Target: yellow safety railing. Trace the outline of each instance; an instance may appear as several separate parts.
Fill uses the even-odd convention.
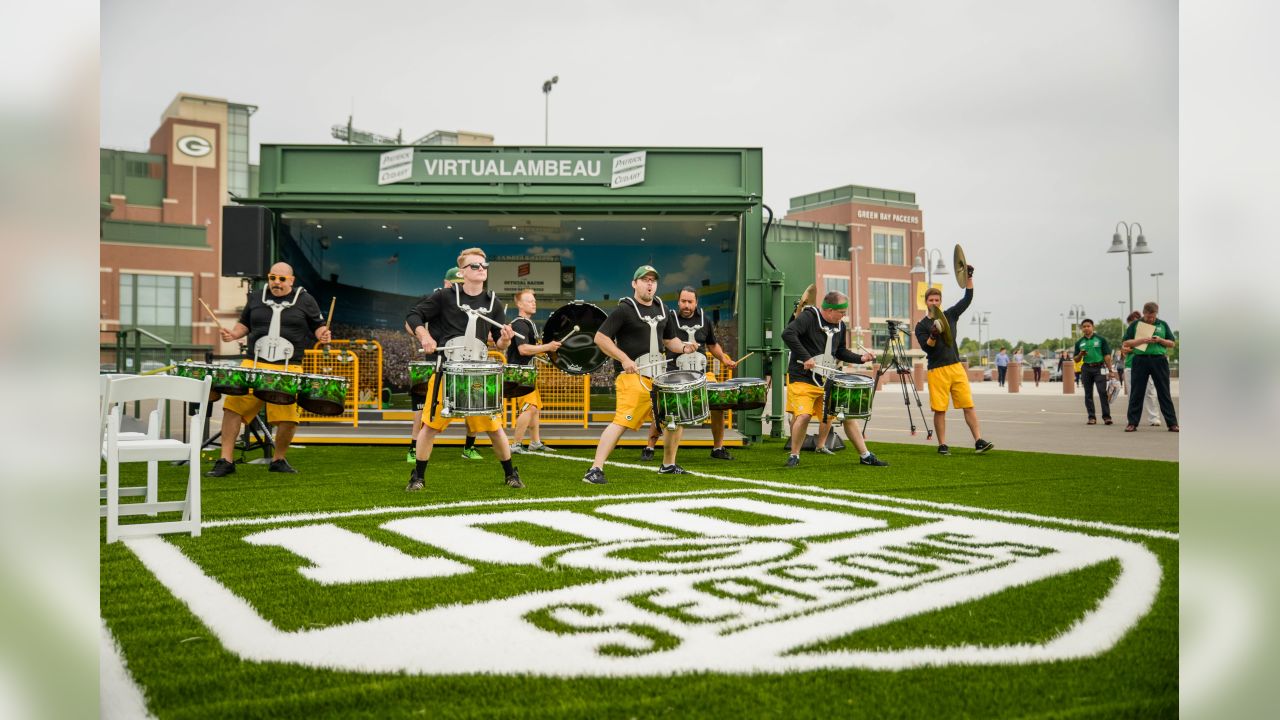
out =
[[[723,382],[733,378],[733,370],[725,366],[717,359],[713,358],[710,354],[707,354],[708,367],[716,379],[716,382]],[[724,418],[725,426],[731,428],[733,425],[733,411],[725,411]],[[704,423],[710,425],[711,423],[710,416]]]
[[[381,407],[383,380],[383,347],[378,341],[370,339],[335,339],[330,344],[330,351],[348,350],[360,359],[360,389],[357,399],[358,407],[377,409]],[[326,344],[317,342],[314,348],[323,353]]]
[[[590,410],[590,375],[569,375],[553,365],[534,361],[538,369],[537,386],[542,402],[540,424],[572,424],[587,427]],[[513,428],[520,411],[514,399],[506,399],[503,417],[506,424]]]
[[[299,407],[299,416],[302,421],[309,422],[349,423],[352,427],[358,426],[358,398],[361,392],[362,364],[358,355],[350,350],[325,350],[306,349],[302,361],[303,372],[307,374],[316,374],[341,377],[348,379],[350,383],[344,403],[344,410],[342,414],[332,416],[315,414]]]

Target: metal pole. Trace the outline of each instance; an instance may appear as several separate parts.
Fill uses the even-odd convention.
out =
[[[549,145],[549,91],[544,92],[544,146]]]
[[[854,264],[854,284],[855,306],[855,326],[861,327],[860,294],[860,283],[859,254],[862,248],[861,246],[853,246]]]
[[[1133,290],[1132,267],[1132,237],[1129,229],[1126,225],[1126,243],[1127,263],[1129,290],[1129,306],[1132,311],[1133,305]]]

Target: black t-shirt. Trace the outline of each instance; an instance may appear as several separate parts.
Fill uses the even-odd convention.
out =
[[[658,352],[663,352],[664,340],[676,338],[675,329],[660,299],[656,298],[652,304],[647,306],[639,303],[633,298],[624,298],[607,318],[598,331],[615,342],[621,351],[633,360],[649,352],[650,328],[648,323],[640,319],[639,315],[651,318],[662,318],[657,325],[657,334],[659,342]],[[616,370],[621,371],[623,366],[615,359],[614,364]]]
[[[510,323],[514,331],[525,336],[523,340],[518,337],[513,337],[506,353],[508,364],[526,365],[533,361],[533,356],[524,356],[519,353],[519,347],[526,344],[533,345],[541,344],[539,332],[536,326],[530,318],[518,317]]]
[[[495,322],[505,325],[505,307],[490,290],[475,296],[468,295],[458,284],[452,288],[439,289],[421,299],[410,310],[406,317],[411,330],[416,333],[417,328],[426,325],[430,334],[437,343],[442,345],[455,338],[462,336],[467,326],[468,314],[459,307],[459,302],[464,306],[484,311],[484,315]],[[477,318],[474,336],[482,342],[491,337],[495,342],[500,339],[501,329]]]
[[[817,308],[811,306],[804,309],[797,318],[790,322],[782,334],[783,341],[790,350],[790,360],[787,371],[791,381],[816,384],[810,371],[804,369],[803,364],[806,360],[821,354],[825,351],[827,335],[823,328],[836,331],[832,338],[832,355],[839,360],[854,363],[861,362],[862,357],[848,349],[845,342],[846,329],[843,320],[836,324],[831,324],[822,319]]]
[[[933,320],[926,315],[915,327],[915,336],[921,349],[926,353],[928,370],[961,362],[955,340],[957,335],[958,319],[961,313],[969,307],[973,297],[973,290],[970,288],[965,291],[963,298],[952,307],[944,311],[945,315],[952,330],[952,342],[945,347],[940,335],[932,348],[928,343],[930,336],[930,330],[933,326]]]
[[[698,352],[708,352],[708,346],[718,344],[714,331],[713,324],[705,317],[702,308],[695,309],[693,316],[689,318],[681,317],[677,308],[668,311],[669,321],[674,330],[676,338],[686,342],[688,335],[680,326],[698,328],[694,333],[694,340],[699,346]],[[665,350],[668,359],[674,361],[680,354]]]
[[[268,334],[273,314],[272,308],[263,301],[263,293],[270,302],[284,303],[293,302],[292,306],[284,309],[281,314],[280,336],[292,344],[294,349],[290,362],[300,362],[305,349],[309,349],[316,341],[314,331],[325,323],[316,300],[301,287],[296,287],[293,293],[279,298],[273,295],[265,287],[258,291],[251,291],[238,322],[250,329],[247,338],[247,355],[253,358],[255,342]]]

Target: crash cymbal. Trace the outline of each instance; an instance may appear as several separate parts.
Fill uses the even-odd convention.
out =
[[[944,312],[939,305],[934,305],[929,307],[929,317],[935,321],[939,326],[941,337],[944,343],[949,347],[953,342],[952,331],[948,320]]]
[[[969,278],[968,267],[962,247],[957,243],[954,248],[953,259],[955,276],[958,283],[962,289],[966,288]]]

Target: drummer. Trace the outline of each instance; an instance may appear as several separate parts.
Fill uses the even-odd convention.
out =
[[[539,344],[540,334],[532,318],[537,311],[536,298],[532,289],[526,288],[516,292],[513,298],[519,316],[510,324],[513,330],[525,336],[523,340],[514,336],[507,350],[507,364],[527,366],[537,354],[558,351],[561,346],[560,340]],[[516,421],[511,446],[512,453],[523,454],[527,451],[521,444],[526,429],[530,434],[531,442],[527,450],[549,452],[554,451],[542,443],[540,437],[540,411],[542,403],[539,391],[535,388],[532,392],[515,399],[516,406],[522,409]]]
[[[660,345],[673,352],[691,353],[697,351],[697,345],[680,340],[661,300],[656,296],[659,274],[652,266],[642,265],[633,272],[633,296],[622,299],[594,336],[596,347],[615,360],[615,368],[619,374],[615,377],[616,406],[614,418],[602,433],[592,466],[583,478],[584,483],[606,484],[603,466],[621,436],[627,429],[638,430],[652,414],[650,382],[641,378],[642,373],[651,378],[665,371],[665,356],[658,367],[648,366],[652,359],[646,359],[646,367],[640,367],[634,358],[641,358],[654,351],[650,344],[655,335]],[[685,470],[675,463],[682,427],[665,431],[663,462],[658,472],[664,474],[685,474]]]
[[[694,328],[694,339],[700,348],[705,348],[728,369],[737,368],[737,363],[725,355],[714,333],[714,325],[706,319],[703,309],[698,307],[697,290],[690,286],[685,286],[680,290],[677,308],[667,310],[676,326],[677,338],[686,339],[688,334],[681,328]],[[710,455],[714,459],[733,460],[732,456],[723,445],[724,435],[724,410],[710,410],[710,417],[713,446]],[[641,460],[651,460],[654,455],[656,441],[659,435],[659,421],[655,417],[650,424],[648,443],[641,453]],[[707,382],[718,382],[715,376],[707,366],[704,354],[696,364],[705,369]],[[674,363],[680,355],[667,350],[668,370],[681,369]],[[689,355],[695,357],[697,352]]]
[[[812,372],[816,365],[816,357],[826,352],[829,340],[832,354],[836,360],[851,363],[870,362],[874,357],[871,353],[857,355],[846,347],[846,331],[843,320],[848,304],[848,297],[834,290],[825,295],[819,308],[810,306],[804,309],[783,331],[782,338],[791,352],[788,370],[787,409],[794,417],[791,428],[791,445],[786,467],[796,467],[800,462],[799,453],[806,435],[809,421],[812,416],[825,417],[823,388],[818,384],[818,375]],[[881,460],[868,450],[863,437],[854,419],[849,418],[843,424],[846,434],[859,452],[861,465],[888,466],[887,462]]]
[[[476,318],[471,345],[478,345],[479,359],[483,359],[484,340],[491,337],[500,351],[506,351],[512,338],[512,328],[505,323],[505,307],[491,290],[485,290],[489,264],[483,249],[469,248],[461,252],[457,259],[463,282],[449,289],[439,289],[418,302],[408,313],[406,320],[425,352],[430,356],[445,345],[462,344],[469,324],[468,308],[501,325],[497,326]],[[442,373],[433,374],[428,386],[424,422],[417,439],[416,459],[406,491],[423,490],[425,474],[436,435],[447,428],[453,419],[440,416],[441,403],[438,390]],[[499,418],[491,416],[470,416],[465,418],[468,429],[471,433],[486,432],[502,465],[505,484],[516,489],[524,487],[517,470],[512,464],[510,448]]]
[[[411,408],[413,412],[413,426],[406,461],[411,464],[416,463],[416,448],[417,438],[422,426],[422,417],[421,412],[425,404],[426,396],[417,394],[410,391]],[[482,459],[478,452],[474,447],[476,436],[472,431],[468,429],[462,454],[463,459],[476,460]],[[446,272],[443,279],[443,288],[451,288],[453,284],[462,282],[460,268],[451,266]],[[406,322],[404,328],[416,340],[413,331]],[[418,302],[423,302],[427,296],[423,296]]]
[[[241,367],[254,366],[253,356],[259,340],[270,335],[274,313],[273,306],[282,308],[276,336],[293,347],[289,360],[299,359],[304,349],[317,341],[329,343],[332,339],[316,300],[300,286],[295,287],[293,269],[288,263],[280,262],[270,267],[266,286],[261,293],[250,291],[242,314],[232,329],[222,328],[220,334],[223,342],[231,342],[248,336],[247,349],[250,356],[242,361]],[[210,477],[223,477],[236,472],[233,456],[235,444],[243,424],[252,421],[263,407],[264,401],[251,394],[224,397],[220,457],[206,474]],[[268,423],[276,426],[273,459],[268,468],[268,472],[295,473],[299,472],[287,462],[286,455],[297,428],[299,417],[296,404],[284,405],[266,403]],[[301,364],[258,361],[256,368],[301,373]]]

